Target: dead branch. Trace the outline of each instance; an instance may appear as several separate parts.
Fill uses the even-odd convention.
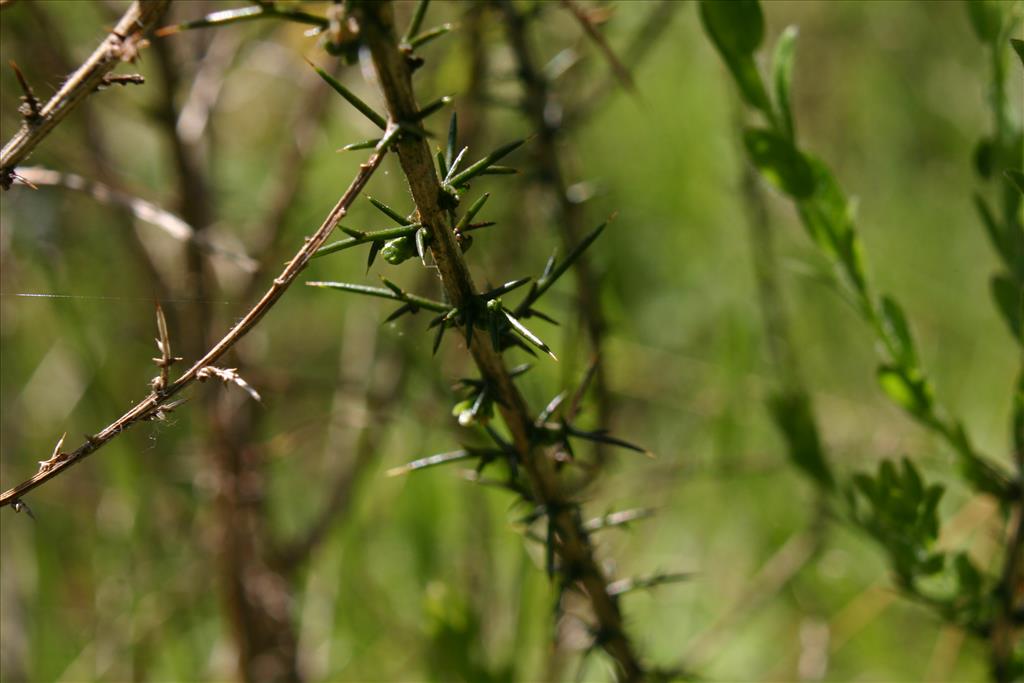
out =
[[[222,257],[233,262],[246,272],[252,273],[256,270],[258,262],[246,254],[219,246],[207,235],[200,235],[193,226],[177,215],[145,199],[130,194],[101,182],[88,179],[73,173],[66,173],[46,168],[33,166],[18,168],[18,176],[36,186],[57,186],[86,193],[99,202],[126,208],[138,220],[156,227],[174,239],[183,242],[194,242],[199,249],[212,255]]]
[[[196,380],[201,370],[213,364],[253,328],[274,305],[307,265],[314,252],[324,244],[381,163],[392,135],[386,135],[369,159],[363,163],[352,182],[316,232],[306,240],[303,246],[288,263],[263,296],[238,323],[180,377],[159,394],[151,393],[135,406],[95,435],[87,437],[84,443],[52,467],[37,474],[24,482],[0,494],[0,507],[15,503],[25,494],[93,453],[120,434],[141,421],[151,418],[166,407],[166,401]]]
[[[145,44],[144,36],[157,22],[171,0],[136,0],[122,17],[114,29],[90,56],[67,80],[34,117],[24,119],[22,126],[0,152],[0,186],[8,190],[14,178],[14,170],[57,125],[86,98],[102,85],[105,76],[123,61],[134,61]]]

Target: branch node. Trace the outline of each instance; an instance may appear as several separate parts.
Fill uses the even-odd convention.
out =
[[[257,402],[261,402],[261,397],[259,393],[240,376],[235,368],[220,368],[213,366],[207,366],[200,369],[196,374],[196,379],[203,382],[212,377],[219,379],[226,384],[234,384],[245,391],[251,397]]]
[[[22,104],[19,106],[18,110],[27,124],[32,125],[36,124],[41,118],[41,106],[39,101],[20,69],[12,59],[9,63],[23,92],[21,99]]]
[[[127,86],[130,85],[141,85],[145,83],[145,78],[140,74],[137,73],[133,74],[122,74],[124,75],[110,74],[104,75],[100,82],[96,88],[97,92],[103,90],[113,85]]]
[[[69,454],[61,452],[61,449],[68,433],[65,432],[56,444],[51,455],[47,460],[39,461],[39,473],[46,472],[52,469],[69,458]]]

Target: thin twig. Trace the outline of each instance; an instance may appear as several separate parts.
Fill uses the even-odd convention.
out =
[[[541,182],[554,198],[557,208],[556,221],[563,246],[567,253],[580,242],[586,228],[580,205],[570,200],[567,183],[558,156],[562,135],[559,123],[547,114],[551,95],[549,83],[535,65],[527,37],[526,19],[509,0],[499,0],[498,4],[505,17],[504,27],[517,64],[518,73],[523,89],[522,109],[539,138],[535,154],[535,161]],[[601,359],[604,333],[606,325],[600,303],[600,286],[586,254],[576,260],[574,270],[583,323],[587,331],[595,360],[594,393],[597,405],[597,419],[600,424],[607,427],[611,424],[612,404]],[[599,447],[595,449],[599,466],[605,460],[605,450]]]
[[[180,217],[143,198],[135,196],[98,181],[91,180],[79,175],[34,166],[17,169],[19,176],[37,186],[58,186],[86,193],[99,202],[123,207],[129,210],[136,219],[159,228],[173,239],[184,242],[194,242],[198,248],[213,255],[222,257],[233,262],[246,272],[254,272],[258,262],[243,252],[234,251],[217,245],[206,235],[198,235],[194,227]]]
[[[410,376],[408,363],[400,363],[394,376],[387,387],[379,388],[376,382],[371,382],[371,371],[379,362],[380,344],[374,339],[365,341],[375,347],[369,358],[361,357],[359,363],[347,363],[342,359],[332,414],[328,427],[325,448],[330,460],[337,460],[340,453],[350,456],[351,462],[344,464],[336,475],[325,503],[318,513],[296,537],[283,544],[276,554],[281,570],[292,573],[311,560],[313,554],[327,537],[335,521],[350,509],[358,483],[378,458],[380,444],[386,433],[380,417],[392,403],[403,396]],[[342,435],[329,428],[340,419],[340,414],[350,401],[352,381],[363,381],[367,387],[359,409],[370,418],[353,432],[347,449],[337,447]],[[363,321],[354,321],[347,327],[353,330],[364,327]],[[371,366],[358,377],[350,376],[354,368],[365,368]],[[342,339],[343,354],[348,340]],[[352,348],[360,345],[348,344]]]
[[[662,0],[653,7],[643,23],[637,30],[623,51],[621,62],[635,72],[654,46],[658,44],[658,39],[671,25],[672,14],[683,4],[677,0]],[[602,110],[607,97],[616,91],[618,80],[613,73],[590,92],[578,98],[576,107],[567,109],[563,116],[562,128],[573,129],[589,115]]]
[[[717,619],[707,628],[686,648],[684,658],[689,665],[698,669],[710,662],[725,641],[728,631],[739,619],[748,617],[763,603],[777,593],[813,558],[820,539],[814,531],[805,531],[793,536],[770,557],[747,583],[747,587]]]
[[[121,62],[134,60],[145,43],[144,36],[161,17],[170,0],[136,0],[122,17],[114,29],[86,61],[71,75],[31,121],[26,120],[18,131],[0,151],[0,186],[7,190],[13,180],[14,170],[57,125],[102,83],[105,76]]]
[[[637,98],[639,93],[628,69],[611,48],[607,41],[594,24],[584,10],[571,0],[561,0],[562,4],[572,13],[587,35],[591,38],[608,62],[614,75],[624,89]]]
[[[159,395],[152,393],[130,410],[95,435],[88,437],[84,443],[53,467],[0,494],[0,507],[14,503],[23,495],[87,457],[124,431],[155,414],[163,405],[165,401],[195,381],[200,370],[214,363],[255,326],[290,286],[306,266],[315,251],[326,241],[379,166],[387,151],[388,135],[363,164],[352,182],[316,232],[309,237],[262,297],[239,322],[182,375]]]
[[[517,454],[528,476],[533,496],[547,511],[559,555],[568,574],[567,579],[587,596],[597,624],[598,642],[617,664],[621,681],[638,681],[644,677],[644,668],[626,632],[618,601],[607,590],[607,581],[579,514],[579,508],[565,497],[553,459],[532,441],[532,417],[501,356],[484,334],[476,334],[468,346],[482,376],[495,390],[499,409],[512,437]],[[435,171],[433,157],[426,141],[408,136],[397,141],[398,155],[422,222],[430,230],[430,245],[442,284],[454,307],[472,306],[478,294],[453,232],[447,228],[446,217],[438,202],[442,190]],[[410,66],[400,50],[392,26],[391,4],[360,2],[354,6],[362,35],[371,53],[392,125],[413,119],[419,110],[412,90]]]
[[[98,121],[93,102],[87,99],[80,108],[75,123],[81,125],[80,137],[89,154],[89,164],[95,181],[112,188],[121,187],[118,171],[112,162],[113,154],[108,143],[104,126]],[[49,38],[45,43],[45,51],[37,54],[42,66],[49,72],[68,73],[74,71],[74,62],[68,54],[64,34],[65,27],[54,22],[48,12],[38,3],[26,3],[26,7],[38,25],[38,30]],[[121,243],[128,248],[145,271],[146,281],[151,287],[154,299],[164,301],[174,298],[166,276],[157,268],[152,255],[144,246],[127,211],[116,211],[113,215],[125,238]],[[160,215],[158,207],[137,205],[138,212],[134,213],[134,217],[148,222],[154,219],[161,221],[168,216]],[[166,312],[173,326],[175,316],[173,311]],[[159,213],[148,217],[150,207]],[[18,168],[19,175],[28,169]],[[69,178],[74,174],[61,174]],[[171,227],[169,222],[161,227]]]
[[[280,244],[289,216],[298,206],[296,200],[303,188],[303,169],[320,131],[330,103],[335,100],[330,89],[323,87],[322,80],[309,73],[302,85],[295,116],[288,126],[287,140],[275,168],[276,179],[269,192],[270,198],[259,225],[255,230],[257,244],[254,253],[258,255],[259,270],[254,274],[246,291],[251,295],[255,294],[254,287],[258,285],[257,276],[280,262]],[[338,60],[337,66],[332,71],[336,76],[344,61]]]
[[[202,140],[214,111],[222,95],[228,71],[241,51],[242,33],[231,31],[217,31],[213,37],[200,62],[188,88],[188,92],[178,113],[175,125],[177,134],[184,144],[192,144]]]

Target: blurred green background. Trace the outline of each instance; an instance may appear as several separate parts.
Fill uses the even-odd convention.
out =
[[[187,390],[192,400],[163,422],[143,424],[26,498],[35,516],[0,513],[0,677],[5,681],[230,680],[239,675],[219,558],[231,552],[219,514],[215,415],[246,410],[245,433],[230,435],[255,469],[253,497],[261,539],[294,539],[326,505],[338,477],[353,472],[344,505],[313,554],[292,572],[260,585],[295,634],[301,673],[310,680],[573,680],[579,657],[552,649],[554,592],[544,576],[542,548],[524,539],[509,494],[467,483],[454,465],[392,479],[384,472],[406,461],[459,447],[450,383],[471,373],[462,343],[450,334],[434,358],[425,314],[382,325],[393,305],[296,285],[225,361],[263,394],[263,406],[248,406],[237,389],[209,383]],[[656,460],[619,452],[584,505],[591,515],[638,505],[658,507],[655,518],[598,537],[599,551],[616,578],[657,571],[693,571],[692,580],[623,598],[629,629],[650,662],[687,663],[716,680],[980,680],[986,676],[985,648],[894,593],[879,548],[847,527],[824,520],[814,490],[791,466],[763,405],[771,383],[753,274],[738,135],[741,109],[723,66],[700,29],[694,3],[675,3],[651,52],[634,70],[638,99],[616,89],[568,134],[561,154],[569,180],[594,194],[582,207],[592,225],[618,214],[591,252],[609,324],[605,358],[615,408],[613,433],[650,448]],[[768,2],[768,45],[789,23],[800,26],[794,92],[799,135],[859,201],[858,221],[874,281],[903,302],[939,397],[964,421],[981,449],[1008,462],[1008,417],[1017,353],[988,298],[988,278],[998,265],[971,206],[973,144],[991,126],[985,103],[985,56],[959,3]],[[146,395],[153,370],[154,297],[163,299],[177,347],[189,361],[252,305],[238,263],[212,255],[202,305],[196,303],[183,242],[85,194],[62,188],[17,186],[2,196],[0,239],[0,476],[5,489],[32,475],[63,432],[73,447]],[[997,560],[998,514],[957,485],[948,451],[888,403],[875,384],[872,337],[836,292],[788,204],[765,188],[795,342],[835,466],[846,473],[908,454],[951,489],[943,501],[947,547],[969,550],[985,567]],[[296,176],[278,165],[314,76],[301,57],[329,63],[300,25],[256,22],[166,38],[179,79],[174,102],[185,107],[199,75],[220,69],[221,82],[199,148],[212,196],[211,240],[233,251],[255,253],[274,190]],[[99,92],[39,147],[30,164],[97,178],[97,129],[117,188],[187,214],[161,109],[165,84],[152,47],[135,67],[148,84]],[[471,156],[530,132],[529,123],[502,103],[518,94],[514,66],[495,12],[469,23],[470,3],[432,2],[427,24],[456,21],[460,28],[421,50],[428,63],[415,77],[420,102],[455,92],[455,109],[477,122]],[[1,9],[0,58],[17,62],[41,96],[49,96],[62,80],[61,57],[76,65],[90,53],[126,4],[21,0]],[[479,182],[493,196],[481,217],[499,224],[478,234],[468,257],[479,285],[539,274],[559,238],[527,173]],[[273,270],[315,229],[347,184],[365,153],[334,151],[374,130],[338,97],[331,98],[287,213]],[[568,13],[549,2],[530,31],[540,64],[569,49],[580,60],[555,83],[557,101],[570,110],[609,78],[607,65]],[[578,380],[588,360],[567,277],[547,305],[564,324],[535,326],[562,361],[539,360],[520,385],[535,409]],[[414,261],[364,272],[365,252],[357,249],[316,261],[301,279],[377,283],[377,272],[435,298],[438,284]],[[657,3],[634,1],[585,5],[611,12],[601,28],[614,49],[627,45]],[[412,208],[396,162],[389,158],[367,191],[405,212]],[[493,102],[470,101],[470,27],[481,32]],[[5,67],[0,114],[4,141],[16,130],[20,90]],[[346,224],[381,229],[385,219],[360,199]],[[178,21],[240,4],[187,2],[171,9]],[[379,98],[355,65],[341,79],[377,105]],[[568,649],[586,644],[579,622],[569,618],[558,629]],[[584,680],[607,680],[607,663],[598,655],[584,663]],[[531,152],[524,147],[509,162],[528,172]],[[428,126],[440,134],[448,115],[442,112]],[[396,3],[401,26],[412,4]]]

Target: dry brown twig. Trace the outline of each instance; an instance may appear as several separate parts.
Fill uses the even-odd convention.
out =
[[[584,31],[596,45],[608,63],[613,73],[622,87],[635,97],[640,96],[635,83],[629,71],[612,49],[587,12],[571,0],[561,0],[563,6],[567,8],[578,22]]]
[[[20,167],[17,174],[22,181],[37,187],[46,186],[61,187],[85,193],[100,203],[120,206],[128,210],[138,220],[158,228],[177,241],[194,242],[197,248],[212,255],[222,257],[234,263],[246,273],[254,273],[260,263],[245,253],[220,246],[207,234],[199,234],[194,227],[179,216],[149,201],[99,181],[89,179],[77,174],[40,167]]]
[[[62,86],[40,110],[32,108],[33,95],[26,82],[21,78],[30,110],[21,127],[0,151],[0,187],[8,189],[16,176],[15,169],[57,125],[87,97],[103,85],[105,77],[122,61],[134,61],[146,43],[144,36],[157,22],[171,0],[135,0],[108,36],[81,66],[69,76]]]
[[[622,51],[623,57],[618,61],[629,69],[631,74],[636,71],[670,25],[672,16],[682,4],[676,0],[662,0],[652,7],[643,23],[634,34],[629,42]],[[578,97],[576,107],[564,111],[562,124],[563,128],[575,128],[588,117],[601,110],[608,97],[616,90],[621,83],[612,66],[612,73],[588,93]]]
[[[87,436],[85,442],[70,453],[55,452],[54,464],[22,483],[0,494],[0,506],[21,504],[20,497],[90,455],[120,434],[141,421],[157,418],[179,404],[167,400],[198,379],[204,370],[211,366],[258,323],[300,274],[316,250],[324,244],[380,164],[397,131],[397,127],[391,127],[367,161],[360,165],[359,171],[335,206],[315,233],[310,236],[261,298],[231,329],[181,376],[161,391],[154,391],[134,407],[95,435]]]

